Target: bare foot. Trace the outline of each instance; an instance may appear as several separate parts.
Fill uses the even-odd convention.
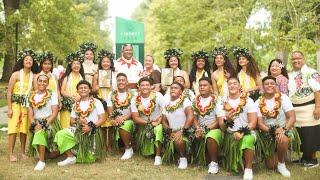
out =
[[[17,158],[13,155],[9,155],[9,158],[10,162],[16,162],[17,160]]]
[[[28,156],[27,155],[23,153],[24,154],[21,154],[22,159],[24,160],[28,159]]]

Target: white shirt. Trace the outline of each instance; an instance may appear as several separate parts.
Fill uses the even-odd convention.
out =
[[[112,94],[113,92],[111,91],[108,96],[106,100],[107,104],[107,107],[111,107],[116,108],[114,107],[113,106],[112,98]],[[127,96],[127,92],[122,92],[124,93],[117,92],[119,101],[122,102],[124,102]],[[121,109],[116,109],[119,110],[123,115],[127,115],[127,114],[131,113],[130,104],[129,105],[126,109],[120,110]],[[129,100],[129,104],[131,101],[132,100]]]
[[[154,119],[159,117],[161,115],[163,107],[163,95],[161,93],[157,92],[156,91],[155,108],[153,112],[152,112],[150,116],[150,120],[154,120]],[[136,97],[137,97],[136,95],[133,99],[132,97],[131,106],[131,111],[134,112],[138,112],[138,108],[136,102]],[[144,109],[150,105],[150,96],[147,98],[145,98],[141,97],[141,102]],[[148,117],[143,114],[140,114],[140,115],[143,119],[147,121],[148,119]]]
[[[94,98],[94,104],[95,106],[93,110],[86,118],[87,122],[91,122],[96,123],[98,120],[100,115],[105,113],[102,103],[98,100]],[[79,108],[80,106],[81,111],[85,111],[89,108],[90,102],[90,100],[85,100],[87,101],[80,101]],[[73,118],[77,118],[79,117],[75,111],[74,110],[74,109],[75,104],[72,109],[71,116]]]
[[[195,112],[197,111],[194,111],[198,118],[198,121],[200,125],[205,125],[207,126],[212,123],[216,121],[216,101],[218,100],[216,100],[212,103],[214,103],[214,107],[211,111],[210,114],[203,116],[200,115]],[[206,98],[200,97],[200,103],[201,107],[205,107],[209,105],[212,100],[212,97],[210,96]],[[197,103],[195,98],[194,103]]]
[[[165,99],[163,113],[163,115],[165,115],[167,119],[169,124],[169,128],[170,128],[173,130],[177,130],[182,129],[186,121],[186,117],[185,110],[187,107],[191,107],[191,103],[189,99],[187,98],[185,98],[182,105],[178,109],[173,112],[167,112],[165,108],[165,107],[169,105],[171,106],[175,104],[176,104],[179,99],[179,98],[174,101],[172,101],[169,99]]]
[[[275,125],[279,125],[277,126],[281,127],[285,126],[286,120],[285,112],[287,112],[293,110],[294,110],[293,106],[288,96],[284,94],[281,94],[281,107],[280,107],[278,116],[275,118],[271,118],[267,119],[267,118],[262,116],[262,114],[260,110],[260,108],[257,108],[257,115],[263,119],[264,123],[268,126]],[[275,103],[275,99],[273,98],[271,99],[265,99],[266,107],[266,108],[268,111],[272,111],[274,109]],[[260,99],[260,98],[255,102],[256,106],[257,107],[259,107]]]
[[[136,83],[138,82],[140,78],[139,74],[142,72],[143,72],[143,67],[141,63],[137,60],[133,59],[132,58],[131,63],[127,64],[126,61],[120,58],[114,61],[114,65],[116,73],[123,73],[127,75],[128,82],[131,83]]]
[[[45,106],[39,109],[33,108],[34,116],[35,119],[47,118],[48,117],[52,114],[52,106],[54,105],[58,105],[58,98],[56,92],[52,92],[50,99],[47,101]],[[43,98],[45,94],[35,94],[35,96],[34,98],[36,103],[40,102]]]
[[[241,127],[245,127],[248,126],[248,120],[247,113],[255,113],[257,112],[257,108],[251,98],[247,97],[246,101],[246,105],[243,108],[243,112],[238,115],[239,116],[234,117],[234,125],[231,129],[231,127],[227,128],[232,132],[238,131]],[[224,102],[228,101],[232,108],[237,108],[239,103],[240,103],[240,97],[236,98],[238,99],[233,99],[225,98],[221,99],[217,104],[217,117],[225,117],[226,113],[226,112],[224,109]]]

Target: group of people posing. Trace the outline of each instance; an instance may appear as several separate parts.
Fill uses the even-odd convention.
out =
[[[166,86],[161,81],[161,70],[155,65],[152,55],[147,55],[144,60],[144,66],[134,58],[132,45],[127,44],[122,47],[122,56],[115,61],[113,53],[103,49],[96,53],[97,47],[92,43],[80,44],[80,51],[69,55],[66,59],[67,67],[62,77],[55,77],[52,73],[55,57],[49,52],[37,55],[30,49],[21,51],[9,82],[7,94],[8,108],[9,161],[18,161],[13,152],[17,134],[20,136],[22,158],[27,158],[26,151],[27,134],[30,134],[29,153],[33,155],[38,154],[39,160],[34,169],[43,171],[46,158],[54,158],[64,154],[66,158],[57,165],[62,166],[76,163],[92,163],[110,153],[123,149],[121,160],[130,159],[135,152],[144,156],[154,156],[154,166],[178,161],[178,169],[186,169],[189,162],[200,165],[208,165],[208,173],[217,174],[219,169],[219,164],[229,171],[244,170],[243,179],[253,179],[252,165],[255,158],[258,163],[265,161],[268,168],[276,168],[282,176],[291,177],[290,172],[285,165],[287,151],[302,152],[302,157],[296,161],[307,167],[318,166],[316,153],[320,148],[320,132],[320,77],[317,71],[307,66],[302,52],[296,50],[290,55],[293,71],[289,74],[281,60],[275,59],[270,62],[267,76],[262,78],[253,56],[244,48],[232,49],[236,64],[236,68],[231,64],[226,47],[215,48],[212,52],[213,62],[212,70],[208,61],[210,54],[203,50],[192,53],[193,66],[189,74],[181,68],[180,59],[182,51],[176,48],[168,49],[164,54],[167,68],[171,68],[173,73],[171,84]],[[100,61],[96,65],[94,59]],[[104,76],[108,73],[112,76]]]

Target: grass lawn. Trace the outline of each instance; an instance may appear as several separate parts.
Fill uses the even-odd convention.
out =
[[[233,176],[220,168],[218,175],[207,175],[207,168],[190,165],[187,170],[179,170],[175,165],[163,165],[159,167],[153,166],[153,159],[140,157],[136,155],[130,160],[126,161],[120,161],[120,154],[107,157],[105,161],[92,164],[78,164],[66,167],[60,167],[55,163],[62,158],[47,161],[45,170],[41,172],[35,172],[33,169],[37,159],[31,158],[22,161],[18,156],[18,162],[9,164],[7,156],[7,136],[5,132],[0,132],[0,179],[112,179],[176,179],[190,179],[194,180],[199,179],[238,179],[242,176]],[[293,179],[320,179],[320,174],[319,167],[311,169],[305,169],[299,165],[288,164],[288,167],[291,172]],[[254,170],[254,178],[259,179],[268,180],[283,179],[281,175],[274,171],[255,167]],[[17,141],[15,152],[18,153],[20,145]]]

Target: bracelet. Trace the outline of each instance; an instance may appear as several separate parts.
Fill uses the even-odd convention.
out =
[[[228,128],[228,127],[233,128],[234,124],[234,121],[230,121],[230,123],[227,118],[224,118],[223,121],[225,126]]]
[[[249,128],[247,127],[249,126],[244,126],[246,127],[242,127],[236,132],[243,133],[244,135],[248,135],[252,133],[251,132]]]
[[[90,130],[89,135],[92,135],[96,133],[97,126],[91,121],[89,122],[88,123],[89,128],[90,126]]]

